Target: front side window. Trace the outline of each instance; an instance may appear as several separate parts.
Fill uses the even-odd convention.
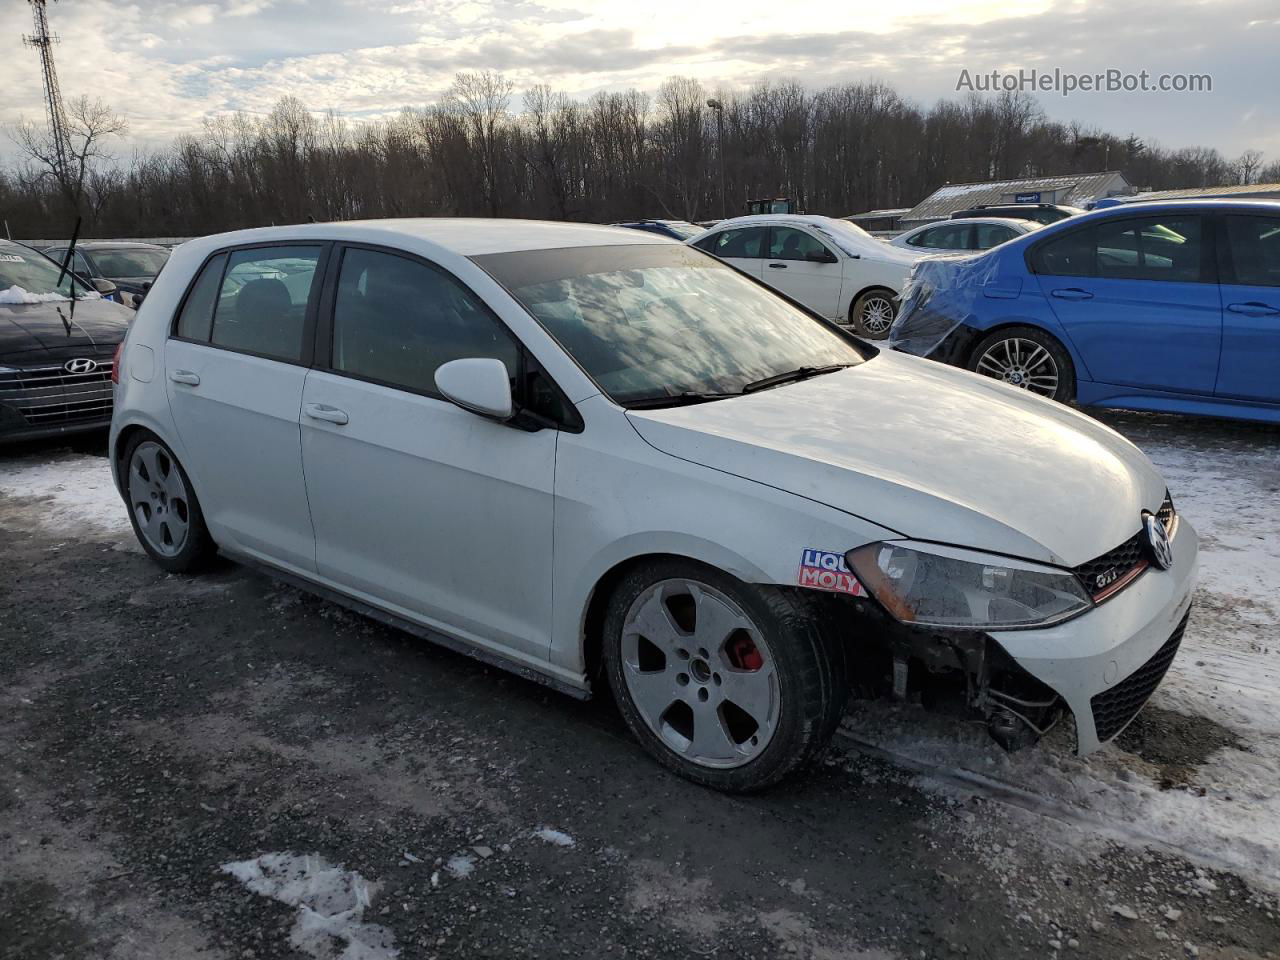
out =
[[[809,316],[727,266],[681,246],[637,245],[527,251],[474,257],[475,261],[508,289],[613,400],[621,404],[681,398],[684,394],[735,394],[754,381],[803,368],[859,364],[864,358],[857,348],[823,322]]]
[[[238,250],[230,252],[215,307],[210,342],[216,346],[293,362],[301,361],[307,307],[315,281],[321,248],[312,246],[279,246]]]
[[[771,229],[769,258],[775,260],[806,261],[824,261],[833,256],[822,243],[804,231],[788,227],[775,227]]]
[[[350,248],[343,255],[333,316],[332,366],[335,371],[428,395],[438,395],[434,379],[436,368],[449,361],[467,358],[497,358],[505,363],[514,383],[519,373],[519,347],[508,331],[478,298],[449,274],[418,261],[380,251]]]
[[[1237,284],[1260,286],[1280,286],[1280,218],[1230,215],[1226,219],[1228,241]]]
[[[758,259],[763,257],[767,230],[761,227],[745,227],[725,230],[710,236],[699,242],[697,246],[705,251],[723,259]]]

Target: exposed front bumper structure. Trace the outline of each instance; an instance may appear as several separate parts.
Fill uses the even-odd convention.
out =
[[[1075,717],[1078,753],[1087,754],[1118,734],[1134,718],[1161,681],[1178,648],[1185,629],[1197,575],[1198,535],[1185,517],[1180,517],[1173,543],[1174,562],[1169,570],[1149,569],[1124,589],[1083,616],[1046,629],[990,632],[990,636],[1022,668],[1059,695]]]

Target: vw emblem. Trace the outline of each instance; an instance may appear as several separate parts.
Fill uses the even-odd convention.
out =
[[[73,374],[84,374],[93,372],[97,369],[98,364],[95,360],[86,358],[78,358],[67,361],[64,365],[64,370]]]
[[[1153,562],[1161,569],[1169,569],[1173,564],[1173,551],[1166,528],[1158,516],[1149,513],[1144,515],[1143,527],[1147,543]]]

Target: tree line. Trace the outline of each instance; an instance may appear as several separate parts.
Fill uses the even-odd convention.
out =
[[[29,121],[8,132],[19,147],[21,162],[0,172],[0,213],[14,237],[63,237],[76,216],[84,217],[84,236],[188,236],[275,223],[409,216],[497,216],[604,222],[642,217],[699,220],[739,214],[746,198],[792,196],[807,212],[843,216],[876,208],[912,206],[943,183],[1121,170],[1134,185],[1159,189],[1280,180],[1280,162],[1265,166],[1256,150],[1230,161],[1212,147],[1170,149],[1074,124],[1051,122],[1031,96],[1011,93],[941,100],[925,110],[879,82],[852,82],[813,91],[794,81],[765,83],[743,91],[713,90],[690,78],[671,78],[652,96],[636,90],[600,93],[580,102],[543,85],[518,93],[510,80],[495,72],[460,73],[441,101],[374,122],[353,122],[333,112],[314,113],[295,97],[282,97],[267,115],[231,114],[207,118],[199,135],[179,136],[168,148],[120,159],[107,152],[111,141],[128,130],[124,119],[100,102],[79,98],[68,104],[69,162],[60,170],[43,127]]]

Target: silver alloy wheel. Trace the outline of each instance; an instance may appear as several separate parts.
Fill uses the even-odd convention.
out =
[[[765,749],[775,733],[780,713],[780,693],[775,663],[760,629],[738,605],[716,589],[695,580],[671,579],[658,582],[639,596],[628,610],[622,630],[622,672],[630,698],[649,729],[677,754],[697,765],[730,769],[751,761]]]
[[[976,366],[976,371],[985,375],[1050,398],[1056,397],[1059,384],[1058,366],[1051,353],[1042,345],[1031,340],[1013,337],[995,342],[981,355]]]
[[[876,335],[887,333],[892,325],[895,315],[895,311],[890,298],[882,295],[875,295],[864,300],[861,309],[861,323],[864,330],[869,334]]]
[[[135,449],[130,460],[128,476],[129,503],[141,532],[150,547],[163,556],[176,556],[185,544],[189,530],[189,505],[188,494],[176,463],[162,445],[146,440]]]

